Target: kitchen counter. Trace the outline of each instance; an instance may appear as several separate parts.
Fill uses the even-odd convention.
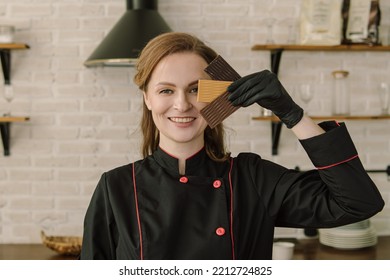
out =
[[[74,256],[67,256],[61,255],[54,251],[46,247],[42,244],[0,244],[0,260],[74,260],[77,258]]]
[[[352,250],[342,250],[325,246],[319,243],[318,239],[302,239],[298,240],[294,239],[277,239],[281,240],[293,241],[296,245],[293,259],[298,260],[390,260],[390,236],[380,236],[376,246]],[[0,260],[74,260],[77,258],[73,256],[64,256],[60,255],[41,244],[0,244]]]
[[[321,244],[318,239],[301,239],[296,242],[296,246],[294,251],[294,255],[293,259],[300,260],[390,260],[390,236],[378,236],[378,242],[375,246],[358,249],[339,249],[327,246]]]

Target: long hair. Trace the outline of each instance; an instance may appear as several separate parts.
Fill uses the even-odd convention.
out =
[[[162,59],[171,54],[186,52],[191,52],[196,54],[203,58],[208,64],[217,57],[217,53],[196,37],[186,33],[176,32],[169,32],[158,36],[151,40],[144,48],[140,54],[136,67],[136,73],[134,77],[134,81],[141,91],[146,92],[152,74],[156,66]],[[224,141],[225,135],[223,124],[220,124],[213,129],[206,127],[204,134],[204,139],[206,152],[210,158],[216,161],[225,161],[230,157],[230,153],[227,152]],[[154,152],[158,148],[159,142],[159,132],[154,123],[151,112],[147,107],[144,100],[143,105],[143,113],[141,123],[141,128],[143,135],[143,140],[141,148],[142,155],[146,157]]]

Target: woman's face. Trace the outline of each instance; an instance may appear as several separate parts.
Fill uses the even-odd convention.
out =
[[[207,126],[206,122],[200,114],[200,110],[208,104],[197,102],[198,79],[211,79],[203,70],[209,65],[204,59],[195,53],[186,52],[168,55],[159,62],[153,72],[150,80],[147,86],[147,90],[144,94],[144,100],[149,110],[151,110],[154,122],[160,133],[160,147],[168,149],[180,143],[188,143],[200,148],[204,146],[204,131]]]

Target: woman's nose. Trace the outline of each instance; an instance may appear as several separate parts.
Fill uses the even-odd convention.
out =
[[[192,104],[190,101],[188,96],[184,93],[181,93],[176,96],[174,105],[175,109],[181,112],[184,112],[192,108]]]

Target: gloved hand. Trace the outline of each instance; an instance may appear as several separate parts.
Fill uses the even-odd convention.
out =
[[[263,71],[255,73],[242,77],[231,84],[226,90],[231,93],[228,98],[234,106],[241,106],[246,107],[256,102],[261,106],[272,111],[288,128],[291,128],[301,120],[303,116],[303,109],[295,103],[280,82],[275,74],[267,70],[263,70]]]

